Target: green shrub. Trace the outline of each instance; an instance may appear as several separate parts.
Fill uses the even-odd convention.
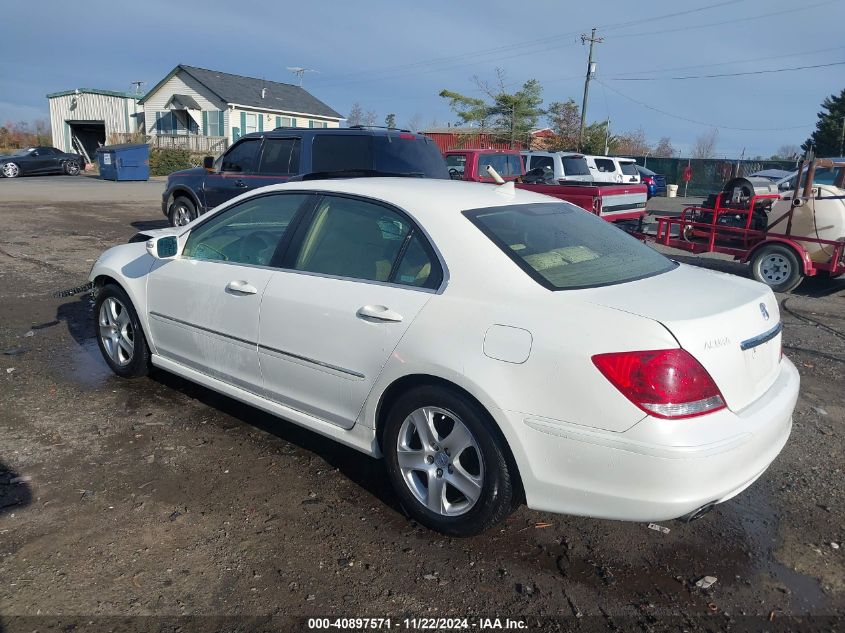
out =
[[[150,151],[150,171],[152,176],[165,176],[175,171],[186,169],[197,166],[196,160],[192,155],[190,151],[181,149],[162,149],[152,148]]]

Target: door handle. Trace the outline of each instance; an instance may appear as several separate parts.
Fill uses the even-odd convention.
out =
[[[403,320],[403,316],[383,305],[367,305],[360,308],[356,313],[358,317],[366,319],[371,319],[388,322],[400,322]]]
[[[248,184],[243,181],[244,180],[239,179],[234,182],[234,186],[237,188],[247,188]]]
[[[244,295],[250,295],[257,294],[258,290],[246,281],[240,280],[233,280],[226,285],[226,291],[233,292]]]

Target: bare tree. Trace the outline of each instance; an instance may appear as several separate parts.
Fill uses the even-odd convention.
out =
[[[712,130],[698,137],[695,141],[690,155],[694,158],[713,158],[715,155],[716,145],[718,138],[718,129],[714,128]]]
[[[354,102],[347,117],[347,125],[351,127],[357,125],[361,125],[363,117],[363,111],[361,106],[359,102]]]
[[[633,156],[645,156],[653,150],[647,141],[643,130],[640,128],[635,131],[619,135],[616,139],[617,143],[614,149],[615,153]]]
[[[779,147],[776,154],[771,158],[776,159],[792,160],[798,158],[801,154],[801,149],[797,145],[791,144],[786,144]]]
[[[656,157],[669,158],[675,156],[675,150],[671,143],[670,137],[661,137],[659,140],[657,145],[654,150],[653,155]]]
[[[362,117],[361,125],[366,126],[375,126],[378,120],[378,116],[376,112],[372,110],[368,110]]]
[[[414,132],[418,132],[422,125],[422,118],[420,114],[416,113],[407,121],[406,126],[410,131]]]

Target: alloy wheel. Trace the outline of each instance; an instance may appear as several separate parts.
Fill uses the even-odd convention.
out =
[[[405,419],[400,428],[396,446],[398,463],[405,484],[416,499],[432,512],[444,516],[458,516],[470,511],[481,496],[484,480],[484,464],[478,442],[468,427],[452,412],[436,407],[423,407],[415,410]]]
[[[119,300],[113,297],[108,297],[103,302],[99,311],[99,334],[104,349],[114,363],[121,367],[129,364],[132,360],[134,353],[134,347],[135,335],[128,310]]]
[[[173,215],[175,226],[184,226],[188,224],[191,220],[190,212],[187,207],[183,204],[175,204],[173,207]]]
[[[16,178],[19,174],[19,167],[14,163],[6,163],[3,167],[2,171],[4,176],[8,178]]]

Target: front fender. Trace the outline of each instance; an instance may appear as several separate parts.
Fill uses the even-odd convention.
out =
[[[95,284],[95,288],[100,287],[111,280],[119,285],[128,295],[137,313],[146,338],[152,352],[156,353],[148,322],[146,301],[147,277],[156,259],[147,253],[145,242],[137,242],[114,247],[104,252],[93,266],[89,274],[89,280]]]

